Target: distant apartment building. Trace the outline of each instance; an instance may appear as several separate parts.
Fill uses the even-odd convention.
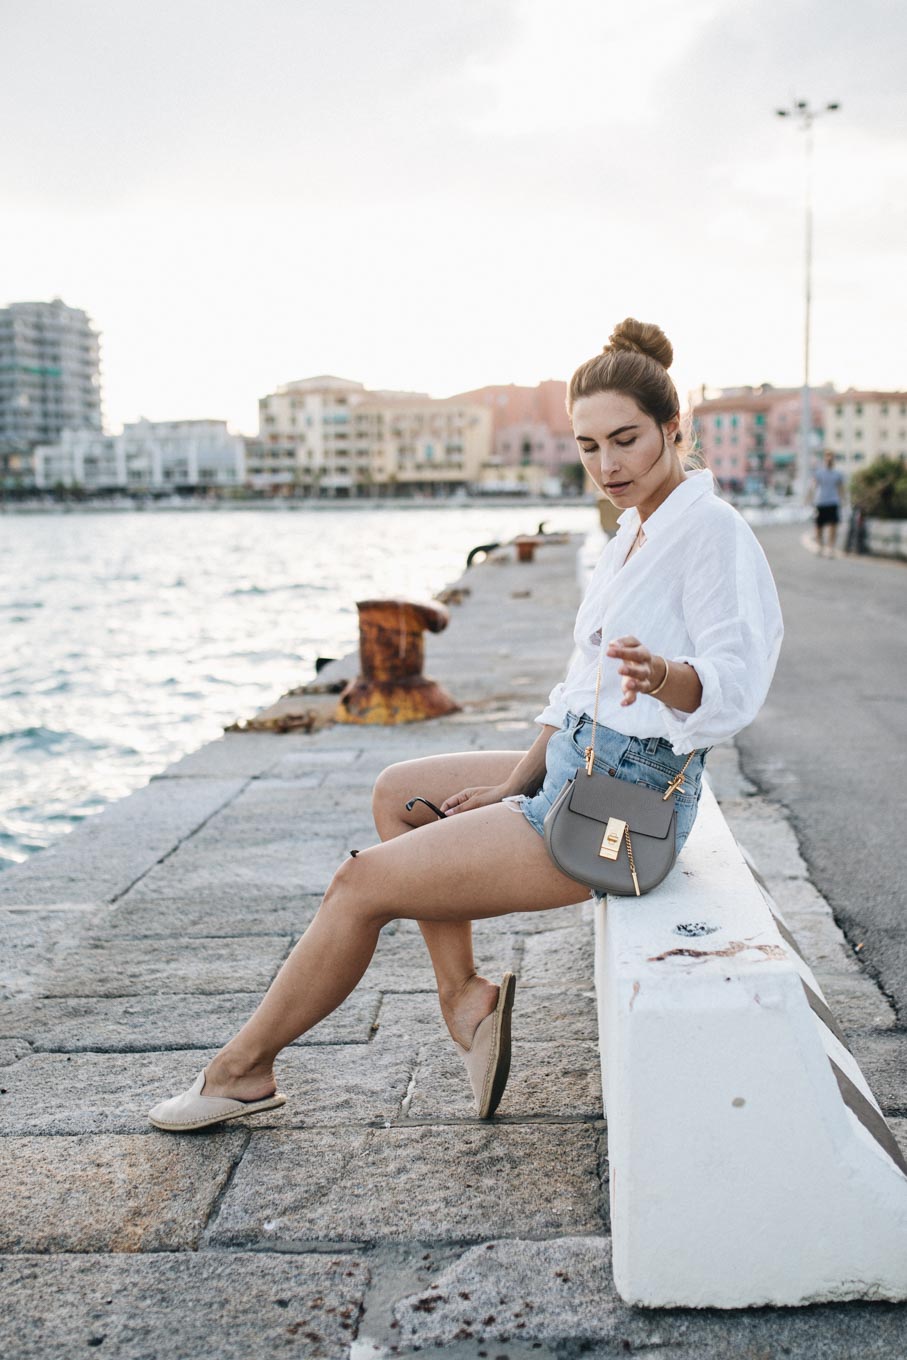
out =
[[[701,455],[723,489],[734,494],[767,490],[783,495],[794,482],[800,438],[802,398],[800,388],[776,388],[767,384],[724,390],[709,397],[703,388],[692,407],[693,428]],[[817,456],[823,445],[825,407],[832,387],[812,389],[810,445]]]
[[[459,394],[455,399],[479,405],[491,412],[493,424],[493,452],[485,478],[497,478],[504,485],[522,475],[537,487],[547,478],[558,478],[567,464],[580,462],[566,406],[566,383],[559,380],[546,380],[533,387],[518,386],[514,384],[490,386]]]
[[[0,309],[0,483],[9,486],[33,483],[33,450],[37,444],[54,441],[66,430],[102,431],[102,417],[99,351],[99,337],[86,313],[55,299],[50,302],[22,302]]]
[[[245,449],[242,437],[230,433],[224,420],[192,420],[157,422],[144,419],[125,425],[121,435],[106,436],[89,431],[66,430],[56,443],[35,447],[35,482],[40,488],[75,487],[88,491],[195,491],[207,488],[241,487],[245,479]]]
[[[259,401],[259,437],[246,443],[247,479],[252,487],[273,492],[295,491],[310,495],[359,496],[374,493],[435,493],[442,488],[452,490],[475,482],[492,449],[491,417],[483,408],[458,398],[435,399],[423,394],[367,390],[362,383],[325,375],[288,383]]]
[[[847,476],[883,456],[907,459],[907,391],[865,391],[850,389],[829,397],[826,407],[825,447],[834,452],[836,463]]]

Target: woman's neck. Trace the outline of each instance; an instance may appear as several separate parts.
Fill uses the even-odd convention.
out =
[[[642,523],[663,503],[674,490],[684,482],[685,475],[679,460],[675,458],[672,470],[654,492],[636,506]]]

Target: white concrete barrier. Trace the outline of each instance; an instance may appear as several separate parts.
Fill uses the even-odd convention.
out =
[[[596,909],[596,979],[609,1149],[614,1278],[619,1294],[629,1303],[652,1307],[790,1305],[845,1299],[907,1300],[907,1164],[815,980],[770,899],[754,877],[708,786],[704,788],[697,821],[674,870],[660,887],[641,900],[615,897]]]

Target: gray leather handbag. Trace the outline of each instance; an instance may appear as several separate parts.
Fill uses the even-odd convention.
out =
[[[551,859],[565,875],[598,891],[615,895],[643,895],[663,881],[676,860],[676,825],[675,792],[683,787],[685,773],[696,752],[691,752],[681,770],[672,779],[665,793],[593,771],[595,733],[601,673],[601,659],[597,679],[591,743],[585,750],[586,768],[576,770],[564,784],[544,819],[545,840]]]

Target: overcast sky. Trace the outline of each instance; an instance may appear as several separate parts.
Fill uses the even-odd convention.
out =
[[[845,385],[904,388],[907,317],[907,81],[907,5],[893,0],[285,0],[1,0],[0,303],[57,296],[88,311],[102,333],[106,414],[112,429],[134,418],[218,417],[249,433],[257,428],[257,397],[290,380],[323,372],[442,396],[479,385],[563,377],[602,345],[614,323],[629,314],[661,324],[675,344],[677,386],[800,382],[802,373],[803,135],[772,111],[796,97],[843,106],[816,123],[813,379]]]

